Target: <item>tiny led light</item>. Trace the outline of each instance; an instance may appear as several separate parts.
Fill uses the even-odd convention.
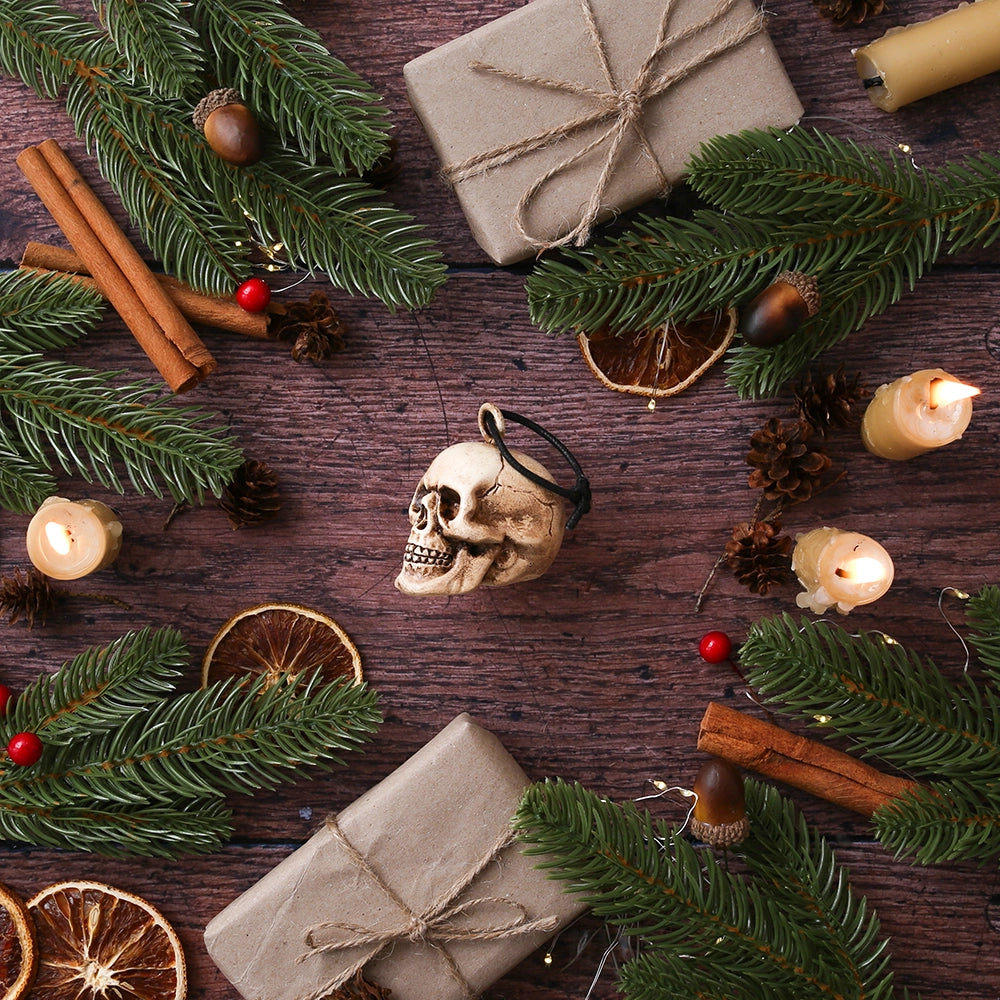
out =
[[[935,378],[930,381],[928,392],[928,405],[932,409],[978,395],[982,390],[950,379]]]
[[[44,530],[45,536],[48,543],[55,552],[64,556],[68,554],[72,547],[72,534],[66,526],[57,522],[51,521],[46,523]]]

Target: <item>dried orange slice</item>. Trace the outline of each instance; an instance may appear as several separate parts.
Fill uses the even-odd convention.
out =
[[[8,887],[0,883],[0,987],[3,991],[0,1000],[17,1000],[27,992],[36,974],[38,955],[35,927],[25,902]]]
[[[32,1000],[107,1000],[112,997],[130,1000],[184,1000],[187,984],[184,954],[176,932],[156,908],[138,896],[95,881],[63,881],[39,891],[27,904],[37,928],[40,961],[31,994]]]
[[[605,386],[614,390],[648,397],[652,409],[657,398],[675,395],[689,387],[721,357],[733,339],[738,319],[736,308],[708,313],[682,324],[667,323],[658,327],[632,332],[612,333],[604,329],[578,336],[578,343],[588,367]]]
[[[361,656],[355,645],[339,624],[323,613],[295,603],[270,602],[254,606],[235,615],[220,629],[207,648],[202,661],[202,686],[233,676],[245,674],[265,674],[272,685],[278,681],[293,682],[302,673],[321,669],[325,679],[332,681],[348,677],[359,683],[362,679]]]

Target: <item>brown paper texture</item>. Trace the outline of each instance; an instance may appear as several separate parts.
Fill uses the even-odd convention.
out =
[[[464,713],[385,779],[343,810],[337,818],[341,831],[412,911],[419,913],[481,860],[509,824],[529,779],[496,738]],[[205,930],[206,947],[216,964],[246,1000],[304,1000],[365,954],[365,947],[307,957],[306,932],[327,920],[374,928],[396,926],[401,915],[397,906],[355,864],[326,826],[213,919]],[[505,848],[458,898],[504,897],[520,902],[532,919],[554,914],[562,926],[586,909],[559,881],[549,879],[516,843]],[[393,1000],[461,1000],[463,991],[431,944],[401,940],[365,967],[364,977],[392,990]],[[479,993],[556,933],[552,929],[499,940],[449,942],[446,946],[468,983]]]
[[[566,123],[595,107],[594,94],[572,94],[469,68],[475,60],[523,75],[572,81],[605,93],[610,89],[578,0],[534,0],[526,6],[410,61],[403,69],[409,98],[444,168]],[[670,184],[680,181],[686,161],[708,139],[746,129],[791,126],[804,112],[769,37],[764,30],[712,60],[643,105],[640,123]],[[539,248],[519,233],[514,219],[520,198],[540,177],[608,130],[606,123],[546,144],[482,175],[458,181],[454,189],[475,238],[495,262],[505,265],[529,256]],[[666,0],[590,0],[617,87],[626,90],[653,49]],[[559,172],[533,197],[524,221],[531,236],[547,243],[575,226],[597,186],[609,150],[604,142],[568,169]],[[663,192],[655,170],[630,129],[619,151],[599,219],[634,207]],[[738,0],[719,22],[670,47],[654,64],[658,75],[685,64],[756,15],[752,0]],[[719,0],[676,0],[667,25],[671,35],[706,19]]]

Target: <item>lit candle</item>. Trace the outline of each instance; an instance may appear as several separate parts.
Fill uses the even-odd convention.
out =
[[[65,580],[77,579],[111,564],[121,550],[122,526],[113,510],[99,501],[85,500],[73,501],[59,497],[50,497],[42,503],[29,523],[26,538],[28,556],[37,570],[54,579]]]
[[[823,527],[797,536],[792,558],[792,569],[805,591],[797,595],[796,604],[821,615],[834,605],[839,613],[846,614],[856,606],[872,603],[885,594],[893,581],[894,569],[891,557],[879,543],[860,533],[843,531],[835,528]]]
[[[967,428],[972,416],[972,397],[979,394],[979,390],[964,384],[940,369],[927,369],[878,387],[862,419],[861,434],[864,445],[873,454],[892,460],[905,460],[959,439]]]
[[[880,39],[854,51],[858,75],[864,82],[869,97],[876,106],[887,111],[894,111],[904,105],[1000,70],[1000,0],[976,0],[925,21],[903,27],[891,27]]]

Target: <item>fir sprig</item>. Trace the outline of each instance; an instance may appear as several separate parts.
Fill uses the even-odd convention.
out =
[[[227,81],[252,107],[262,110],[274,124],[282,143],[297,146],[311,165],[324,155],[338,174],[370,170],[389,150],[390,113],[378,93],[346,64],[327,50],[318,34],[293,17],[287,10],[267,0],[203,0],[194,6],[193,20],[206,48],[215,55],[218,77]]]
[[[696,849],[683,834],[630,803],[616,804],[577,785],[548,781],[528,788],[514,821],[516,831],[542,866],[592,906],[593,912],[624,933],[642,939],[641,955],[622,968],[621,986],[629,1000],[651,1000],[665,996],[789,1000],[838,996],[863,996],[871,1000],[888,1000],[892,995],[892,975],[877,918],[851,890],[846,875],[828,845],[773,788],[747,781],[747,809],[751,824],[751,837],[731,850],[746,864],[746,875],[737,875],[721,865],[710,851]]]
[[[219,496],[243,458],[241,450],[210,411],[171,402],[155,384],[143,380],[121,384],[119,374],[43,358],[39,351],[65,346],[90,332],[104,309],[100,296],[69,278],[19,270],[0,275],[0,507],[28,514],[56,490],[55,468],[123,493],[126,481],[139,492],[162,496],[166,491],[176,500],[202,501],[206,493]]]
[[[388,114],[376,92],[323,47],[317,35],[288,14],[276,0],[210,0],[194,5],[156,3],[161,17],[191,16],[202,48],[163,87],[163,64],[170,49],[134,26],[135,5],[119,0],[102,6],[112,37],[89,22],[40,0],[0,0],[0,66],[49,98],[64,90],[66,107],[78,132],[155,257],[170,274],[203,291],[226,295],[253,270],[256,249],[286,242],[300,270],[325,272],[336,285],[350,292],[380,297],[390,308],[424,306],[445,279],[445,266],[436,247],[412,217],[391,205],[383,194],[357,177],[388,150]],[[192,112],[206,85],[189,71],[195,59],[204,61],[205,75],[221,86],[242,86],[265,135],[265,156],[253,173],[230,165],[211,152],[191,121]],[[273,222],[281,234],[267,230]]]
[[[910,855],[923,864],[960,859],[982,860],[1000,854],[1000,743],[1000,689],[995,672],[984,683],[967,671],[958,683],[948,680],[933,662],[879,632],[852,634],[839,627],[784,615],[756,622],[738,654],[748,684],[782,711],[815,725],[816,718],[824,718],[823,735],[851,738],[862,755],[877,757],[922,780],[922,786],[879,809],[873,817],[876,835],[898,855]],[[1000,634],[1000,622],[989,610],[997,595],[989,587],[974,606],[991,628],[987,637],[994,646]]]
[[[1000,198],[1000,156],[983,154],[935,172],[918,167],[897,149],[887,156],[815,130],[797,128],[789,131],[757,130],[717,137],[704,145],[687,167],[689,185],[712,207],[696,210],[690,220],[646,216],[622,237],[542,263],[528,279],[528,299],[533,320],[547,332],[591,332],[604,326],[618,332],[654,327],[671,319],[678,321],[747,301],[784,269],[816,275],[824,304],[795,336],[774,348],[756,348],[740,342],[728,354],[728,380],[742,397],[771,396],[818,355],[857,330],[912,288],[942,254],[990,244],[999,234],[995,221]]]
[[[143,76],[158,93],[167,98],[179,98],[197,84],[204,70],[205,60],[198,43],[198,33],[184,14],[185,4],[175,0],[143,0],[142,4],[129,0],[93,0],[100,19],[117,51],[137,75]]]
[[[232,831],[224,796],[271,787],[300,775],[306,765],[326,767],[341,763],[343,753],[360,747],[380,723],[376,696],[364,683],[324,683],[320,670],[301,676],[296,684],[270,685],[266,676],[229,678],[192,692],[175,695],[175,683],[189,656],[178,631],[146,629],[128,633],[105,648],[88,650],[64,664],[56,674],[25,689],[0,727],[0,740],[6,741],[17,727],[37,732],[46,748],[39,763],[22,768],[8,764],[0,769],[0,837],[113,855],[137,854],[171,857],[216,850]]]

